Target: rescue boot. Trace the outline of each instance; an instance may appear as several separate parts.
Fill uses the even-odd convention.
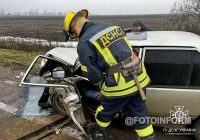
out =
[[[89,134],[90,140],[106,140],[106,128],[103,128],[99,126],[96,124],[95,125],[92,129],[91,127]]]

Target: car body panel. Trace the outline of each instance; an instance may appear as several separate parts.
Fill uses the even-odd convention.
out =
[[[200,111],[198,108],[200,107],[198,103],[200,102],[200,89],[194,89],[187,87],[179,87],[175,86],[172,88],[169,86],[161,86],[155,85],[148,88],[147,89],[147,105],[149,109],[149,111],[152,116],[156,116],[159,113],[160,116],[169,116],[170,110],[171,110],[176,106],[185,106],[183,107],[187,110],[189,110],[189,115],[194,118],[196,118],[200,115]],[[155,50],[161,50],[163,51],[168,50],[191,51],[198,51],[197,48],[180,47],[174,46],[176,47],[167,47],[163,46],[161,47],[144,47],[143,50],[143,54],[142,59],[145,63],[145,54],[146,50],[150,50],[148,51]]]
[[[61,61],[69,63],[72,67],[73,66],[77,58],[78,58],[77,49],[73,47],[72,48],[68,48],[58,47],[53,49],[49,51],[48,51],[46,55],[50,55],[57,59],[61,60]],[[76,45],[78,44],[73,44]]]
[[[148,87],[146,93],[147,91],[147,100],[146,102],[148,107],[149,113],[153,116],[162,116],[169,116],[170,110],[173,110],[175,106],[184,106],[184,110],[189,110],[189,114],[190,116],[195,118],[199,116],[200,114],[199,104],[200,102],[200,90],[186,89],[167,88],[154,88]]]
[[[184,106],[185,110],[189,110],[189,115],[194,118],[197,118],[200,114],[199,106],[200,100],[200,89],[194,89],[186,87],[179,87],[175,86],[172,88],[169,86],[152,85],[154,86],[149,85],[151,86],[146,90],[147,92],[147,104],[149,111],[152,116],[157,116],[159,113],[159,116],[169,116],[170,110],[171,110],[176,106]],[[164,51],[167,50],[192,51],[198,51],[198,49],[194,47],[190,47],[176,46],[172,47],[166,46],[159,46],[155,47],[144,47],[142,50],[142,55],[141,57],[145,64],[145,54],[146,50],[160,50]]]
[[[190,32],[178,31],[148,31],[147,33],[146,31],[147,37],[145,40],[134,40],[134,38],[130,38],[131,34],[135,34],[134,32],[128,33],[127,34],[128,40],[129,38],[130,43],[133,47],[136,46],[142,46],[140,47],[149,46],[155,46],[153,47],[160,46],[167,46],[172,47],[177,46],[194,47],[200,50],[200,36],[199,36],[195,34]]]

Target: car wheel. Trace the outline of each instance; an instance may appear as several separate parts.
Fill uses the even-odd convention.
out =
[[[53,109],[57,112],[62,115],[67,115],[67,113],[63,105],[62,98],[64,97],[60,94],[54,93],[53,95],[52,93],[50,100],[51,98],[51,104]]]
[[[200,140],[200,116],[197,120],[196,122],[195,120],[194,127],[196,130],[194,134],[196,140]]]

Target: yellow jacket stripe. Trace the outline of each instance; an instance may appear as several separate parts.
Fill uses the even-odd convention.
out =
[[[87,70],[87,67],[83,65],[81,65],[81,70],[85,72],[89,72]]]
[[[106,61],[109,66],[112,66],[118,64],[116,60],[113,56],[108,48],[106,48],[102,49],[99,44],[95,41],[94,43],[93,41],[93,43],[97,49],[103,57],[105,61]],[[120,78],[122,81],[125,81],[124,77],[121,75]],[[118,76],[115,75],[115,79],[118,79]]]
[[[137,91],[138,91],[138,87],[135,85],[133,86],[132,86],[126,89],[121,91],[116,91],[110,92],[104,91],[102,88],[101,92],[103,95],[108,97],[111,96],[109,97],[117,96],[115,97],[120,96],[128,95]],[[142,88],[146,87],[146,85],[148,85],[150,81],[149,77],[148,77],[142,82],[140,82]]]
[[[93,36],[90,40],[90,42],[94,42],[96,40],[100,37],[104,35],[104,34],[120,27],[116,26],[112,26],[110,27],[109,27],[105,29]]]
[[[124,39],[131,51],[133,51],[133,50],[130,43],[129,42],[127,38],[128,37],[123,37]]]
[[[119,77],[119,84],[123,84],[126,83],[125,79],[122,74],[121,72],[119,76],[118,75],[118,73],[114,73],[114,77],[116,82],[118,81],[118,77]]]
[[[112,54],[108,52],[107,52],[101,48],[97,42],[96,41],[94,42],[93,43],[97,49],[103,57],[105,61],[109,66],[113,66],[114,65],[118,63],[114,60],[113,61],[109,54]]]
[[[119,84],[118,86],[110,87],[106,87],[105,83],[103,86],[103,90],[106,91],[111,91],[120,90],[124,90],[134,85],[135,85],[135,83],[134,79],[128,82],[123,84]],[[144,64],[142,64],[143,66],[142,67],[143,73],[142,74],[138,76],[139,82],[143,81],[144,80],[148,77],[146,71],[145,66],[144,68]]]

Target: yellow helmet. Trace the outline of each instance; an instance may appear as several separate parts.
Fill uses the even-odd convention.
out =
[[[65,31],[70,31],[70,29],[71,31],[70,26],[74,18],[75,16],[76,18],[76,15],[80,13],[81,15],[87,19],[88,17],[88,10],[86,9],[84,9],[80,11],[75,14],[76,13],[69,11],[69,13],[68,11],[64,20],[64,25]]]

